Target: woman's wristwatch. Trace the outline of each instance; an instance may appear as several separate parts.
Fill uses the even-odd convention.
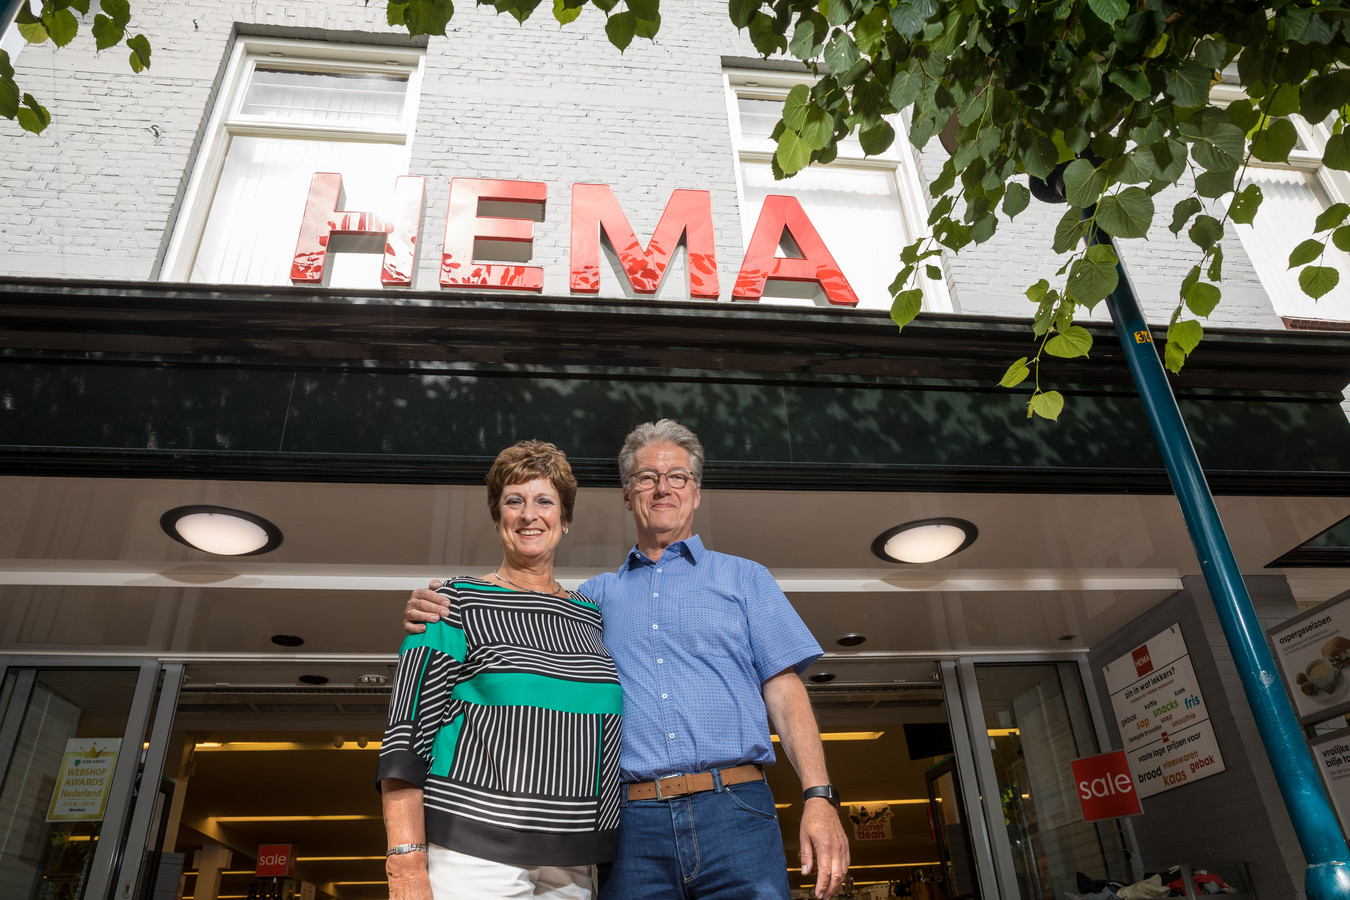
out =
[[[417,852],[426,852],[428,848],[427,843],[404,843],[396,846],[388,850],[386,854],[386,858],[394,856]]]

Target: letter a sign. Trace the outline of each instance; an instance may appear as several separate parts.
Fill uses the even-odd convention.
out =
[[[1121,750],[1075,760],[1070,763],[1085,821],[1090,822],[1102,819],[1143,814],[1140,799],[1136,791],[1125,751]]]

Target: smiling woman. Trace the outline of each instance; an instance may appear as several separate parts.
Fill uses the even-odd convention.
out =
[[[618,758],[622,696],[613,662],[602,643],[600,611],[587,597],[561,588],[552,571],[555,552],[572,519],[577,483],[563,453],[549,443],[525,440],[501,452],[488,475],[488,503],[502,546],[502,564],[483,578],[455,577],[439,588],[449,602],[442,619],[403,643],[377,775],[383,797],[388,846],[386,867],[392,900],[460,898],[547,897],[585,900],[591,896],[591,865],[614,859],[618,814]]]

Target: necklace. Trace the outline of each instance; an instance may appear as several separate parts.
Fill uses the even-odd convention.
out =
[[[526,588],[516,584],[502,576],[499,570],[494,570],[493,575],[501,582],[520,591],[528,593],[543,593],[556,594],[562,592],[562,587],[556,579],[553,582],[553,586],[552,590],[543,590],[531,588]]]

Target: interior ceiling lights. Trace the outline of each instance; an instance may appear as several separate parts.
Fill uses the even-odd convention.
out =
[[[870,546],[874,555],[887,562],[918,564],[933,562],[953,555],[969,547],[977,539],[978,531],[975,525],[963,519],[942,517],[912,521],[889,529],[878,536]]]
[[[248,512],[224,507],[208,505],[190,505],[171,509],[161,516],[160,527],[173,539],[187,546],[213,554],[227,556],[245,556],[262,554],[276,549],[282,542],[283,536],[279,528],[267,520]]]

